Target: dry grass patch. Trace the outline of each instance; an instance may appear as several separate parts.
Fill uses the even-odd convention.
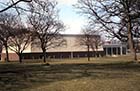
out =
[[[47,85],[39,87],[35,89],[31,89],[30,91],[140,91],[139,83],[140,83],[138,80],[140,80],[140,78],[135,79],[133,78],[119,78],[111,79],[113,78],[109,79],[94,79],[94,77],[83,77],[85,78],[76,79],[68,81],[63,81],[57,82]]]
[[[1,63],[0,66],[0,91],[52,91],[140,91],[140,85],[139,87],[140,81],[140,64],[135,64],[133,63],[129,60],[124,60],[130,57],[118,57],[112,58],[108,57],[104,58],[96,58],[98,59],[92,58],[91,62],[86,60],[87,59],[75,59],[69,60],[71,59],[59,60],[51,60],[48,62],[52,65],[49,66],[45,64],[39,63],[35,63],[33,59],[32,63],[28,62],[25,62],[21,64],[15,62],[7,63]]]

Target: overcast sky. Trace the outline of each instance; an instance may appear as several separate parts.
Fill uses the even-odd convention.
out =
[[[84,22],[85,22],[83,17],[82,17],[78,14],[77,14],[75,9],[72,5],[76,3],[78,1],[76,0],[57,0],[58,2],[58,7],[60,10],[59,15],[60,13],[60,19],[63,21],[67,28],[66,29],[65,33],[68,34],[76,34],[80,33],[81,29],[83,26],[84,24],[85,26]]]

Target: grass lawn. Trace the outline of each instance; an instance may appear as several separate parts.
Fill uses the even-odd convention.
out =
[[[86,61],[88,60],[84,58],[82,59],[77,59],[53,60],[49,60],[50,66],[48,66],[45,64],[40,63],[36,62],[37,63],[27,61],[21,64],[16,62],[6,63],[0,63],[0,91],[140,91],[140,85],[139,87],[140,81],[140,64],[132,63],[131,61],[131,57],[122,56],[120,57],[112,57],[96,58],[92,58],[91,61]]]

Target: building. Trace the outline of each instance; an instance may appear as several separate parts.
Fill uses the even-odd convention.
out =
[[[63,35],[63,37],[66,41],[66,44],[64,45],[53,48],[48,49],[46,53],[46,57],[49,58],[77,58],[86,57],[88,56],[87,47],[82,45],[79,45],[78,37],[79,38],[84,37],[84,35],[76,34],[78,35]],[[95,51],[93,51],[90,47],[90,49],[89,53],[90,57],[101,57],[107,55],[105,56],[120,55],[126,55],[127,53],[127,45],[117,41],[108,41],[103,44],[104,45],[99,46],[97,50]],[[23,55],[23,59],[42,59],[43,57],[42,51],[40,47],[36,44],[33,42],[31,43],[30,43],[28,47],[24,50]],[[10,50],[9,51],[9,59],[12,60],[18,60],[18,58],[17,54]],[[1,60],[5,60],[6,56],[4,48],[2,50],[1,56]],[[95,35],[92,37],[97,37],[101,38],[100,37],[99,35]]]
[[[113,41],[109,42],[106,42],[103,46],[105,55],[107,56],[111,55],[109,56],[116,55],[126,55],[127,53],[127,45],[118,41]]]
[[[54,48],[48,49],[46,54],[47,58],[76,58],[83,57],[87,57],[87,48],[84,46],[82,46],[78,44],[78,40],[77,39],[81,37],[84,37],[84,35],[63,35],[63,37],[66,41],[66,45],[61,46]],[[42,51],[40,47],[37,47],[36,43],[35,46],[33,42],[31,46],[31,53],[24,53],[23,56],[24,54],[24,59],[42,59],[43,55],[42,56]],[[102,56],[104,55],[103,48],[101,45],[98,50],[97,55],[94,50],[93,52],[91,48],[90,51],[90,56],[95,57],[93,56],[99,55],[97,56]],[[96,37],[98,36],[93,36]]]
[[[87,57],[88,54],[86,46],[83,46],[78,44],[78,40],[77,39],[81,37],[84,37],[84,35],[76,34],[78,35],[62,35],[65,40],[66,40],[66,44],[58,47],[48,49],[46,53],[46,57],[49,58],[72,58]],[[43,57],[42,51],[40,47],[36,44],[32,42],[28,47],[23,53],[23,59],[42,59]],[[89,53],[91,57],[100,56],[104,56],[104,51],[102,46],[99,46],[96,52],[91,49],[90,48],[90,53]],[[15,52],[9,51],[9,59],[12,60],[18,60],[18,56],[14,53]],[[1,56],[1,60],[4,60],[6,58],[5,55],[5,50],[3,49]],[[101,38],[100,37],[99,35],[95,35],[92,37],[97,37]]]

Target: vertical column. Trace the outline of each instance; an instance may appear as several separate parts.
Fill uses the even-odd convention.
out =
[[[73,52],[71,52],[71,58],[73,58]]]
[[[113,47],[111,47],[111,57],[113,54]]]
[[[122,55],[122,46],[120,46],[120,55]]]
[[[118,52],[118,47],[116,47],[116,55],[120,54]]]
[[[127,47],[125,47],[125,52],[127,55]]]
[[[106,46],[105,50],[106,52],[106,57],[108,54],[108,48]]]

